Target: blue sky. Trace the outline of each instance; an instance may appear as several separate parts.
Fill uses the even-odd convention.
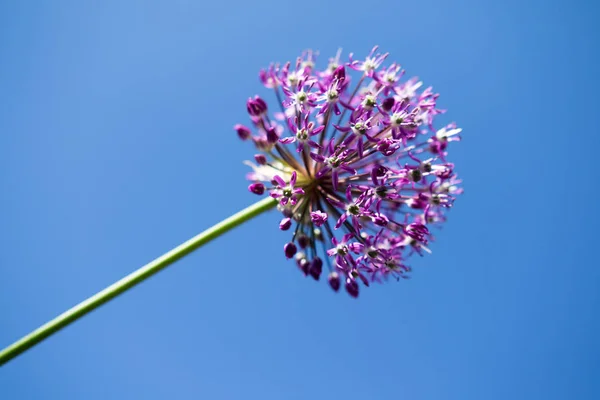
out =
[[[600,399],[599,295],[600,271],[596,253],[598,181],[594,159],[600,142],[597,124],[598,6],[589,1],[380,1],[367,6],[365,2],[260,2],[128,1],[82,2],[57,0],[35,3],[3,1],[0,10],[0,348],[194,234],[256,200],[246,189],[244,160],[253,156],[253,148],[238,140],[231,126],[246,121],[245,99],[263,91],[256,73],[270,62],[294,59],[304,48],[320,49],[322,62],[339,48],[365,56],[375,43],[441,94],[440,104],[464,130],[463,141],[452,149],[452,158],[465,182],[466,193],[458,200],[430,256],[413,261],[413,279],[364,289],[358,302],[302,277],[280,250],[287,236],[277,231],[278,214],[267,214],[237,229],[63,331],[0,369],[0,399],[324,399]]]

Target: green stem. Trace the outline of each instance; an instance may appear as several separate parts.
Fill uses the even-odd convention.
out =
[[[61,314],[17,341],[0,352],[0,366],[6,363],[51,335],[87,314],[105,303],[138,284],[210,241],[250,219],[276,206],[277,201],[271,197],[267,197],[233,215],[185,242],[171,250],[130,274]]]

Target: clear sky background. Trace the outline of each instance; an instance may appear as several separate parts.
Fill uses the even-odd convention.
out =
[[[598,6],[592,1],[517,0],[495,1],[274,1],[13,1],[0,2],[0,348],[210,225],[257,200],[246,189],[244,160],[253,157],[254,148],[238,140],[231,126],[246,121],[245,100],[264,91],[257,78],[258,70],[272,61],[293,60],[305,48],[319,49],[322,63],[340,47],[363,58],[375,43],[441,94],[439,103],[464,130],[463,142],[452,147],[451,156],[466,186],[429,256],[413,261],[413,279],[364,289],[358,301],[302,276],[294,264],[283,259],[282,247],[288,236],[279,232],[277,213],[265,215],[230,233],[56,335],[0,369],[1,400],[104,399],[596,399],[600,398],[600,263],[598,259],[598,106]]]

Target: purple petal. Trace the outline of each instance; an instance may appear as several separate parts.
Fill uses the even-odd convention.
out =
[[[364,139],[360,138],[358,140],[357,146],[359,158],[363,159],[363,140]]]
[[[316,175],[316,178],[320,178],[327,174],[331,169],[330,167],[324,167],[318,171]]]
[[[292,137],[287,137],[279,139],[279,142],[285,144],[290,144],[295,142],[296,141],[296,137],[294,136],[290,136]]]
[[[290,130],[294,133],[298,132],[297,131],[297,128],[295,123],[293,123],[291,118],[288,118],[287,121],[288,126]]]
[[[323,126],[317,127],[319,128],[314,129],[310,135],[310,136],[314,136],[318,134],[324,130],[325,126],[321,125]]]
[[[294,187],[297,180],[297,172],[293,170],[290,181],[290,186]]]
[[[340,168],[345,171],[354,175],[358,172],[354,169],[346,165],[340,165]]]
[[[326,201],[334,206],[340,208],[344,208],[344,204],[341,202],[339,200],[328,197],[327,196]]]
[[[332,181],[334,190],[336,190],[337,192],[339,180],[338,172],[335,168],[332,173]]]
[[[321,155],[316,153],[312,153],[311,151],[310,156],[314,161],[319,162],[324,162],[326,158]]]
[[[346,220],[348,216],[345,212],[344,214],[342,214],[336,223],[334,227],[335,229],[339,229],[341,226]]]
[[[346,199],[350,202],[352,202],[353,201],[352,196],[352,187],[349,185],[346,189],[345,193]]]
[[[353,129],[348,126],[341,126],[334,124],[333,123],[333,127],[339,131],[344,133],[349,132]]]
[[[310,140],[307,142],[310,147],[316,149],[322,148],[321,147],[321,146],[315,142],[311,140]]]
[[[278,186],[284,187],[286,186],[286,182],[278,175],[276,175],[272,178],[280,185]]]

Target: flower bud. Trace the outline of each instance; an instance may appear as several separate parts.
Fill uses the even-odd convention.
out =
[[[274,127],[268,127],[266,133],[267,141],[271,144],[277,143],[279,139],[279,136],[276,131]]]
[[[388,112],[391,110],[395,103],[395,99],[392,97],[387,97],[389,98],[384,99],[381,105],[381,107],[384,111]]]
[[[308,276],[309,270],[311,263],[305,258],[304,254],[300,253],[297,253],[296,257],[296,261],[299,268],[302,272],[304,276]],[[303,255],[299,258],[298,255]]]
[[[341,284],[339,274],[336,272],[331,272],[328,277],[328,282],[331,288],[336,292],[339,290]]]
[[[254,183],[248,186],[249,191],[255,194],[260,195],[264,194],[265,190],[265,188],[264,184],[260,183]]]
[[[319,257],[315,257],[310,266],[309,273],[314,279],[318,281],[322,272],[322,267],[323,263],[321,259]]]
[[[236,124],[234,127],[238,135],[241,140],[246,140],[250,138],[251,134],[251,133],[250,129],[245,126],[240,124]]]
[[[299,245],[302,249],[306,248],[310,243],[310,240],[306,235],[302,234],[300,235],[299,235],[297,240]]]
[[[325,213],[319,210],[315,211],[310,213],[310,214],[312,222],[318,227],[322,226],[327,220],[328,216],[327,213]]]
[[[280,230],[284,231],[288,230],[291,226],[292,225],[292,221],[291,218],[286,218],[282,219],[279,225]]]
[[[255,96],[254,99],[250,98],[248,99],[247,104],[247,110],[250,116],[254,116],[255,117],[264,115],[267,111],[267,105],[264,100],[262,100],[259,96]]]
[[[288,259],[293,257],[296,253],[297,252],[297,248],[295,244],[291,242],[288,242],[284,247],[284,251],[285,255]]]
[[[358,297],[359,293],[359,287],[356,281],[355,280],[347,279],[346,282],[345,288],[347,292],[351,297],[356,298]]]
[[[374,224],[379,226],[384,227],[388,225],[389,219],[384,215],[380,214],[372,218]]]
[[[254,157],[256,162],[260,165],[264,165],[267,164],[267,159],[265,155],[261,154],[256,154]]]

